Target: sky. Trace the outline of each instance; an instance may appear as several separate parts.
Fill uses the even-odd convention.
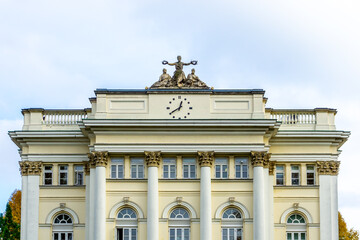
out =
[[[3,170],[0,176],[0,211],[4,211],[6,203],[14,189],[22,187],[18,164],[19,158],[18,150],[7,135],[7,131],[21,129],[22,121],[21,109],[33,107],[50,108],[90,108],[88,98],[93,97],[95,88],[133,88],[142,89],[153,84],[162,72],[162,60],[176,61],[176,55],[181,55],[184,61],[197,60],[196,73],[202,81],[215,88],[264,89],[268,99],[267,107],[278,108],[305,108],[328,107],[337,109],[336,121],[337,129],[351,131],[351,136],[341,149],[339,183],[339,208],[349,226],[360,231],[360,187],[360,163],[357,148],[360,141],[360,99],[359,95],[360,63],[360,1],[350,1],[285,0],[259,1],[225,0],[220,1],[206,0],[161,1],[119,0],[85,0],[72,1],[64,0],[24,1],[0,0],[0,150],[2,154],[0,161]],[[168,66],[169,74],[174,70]],[[185,74],[191,71],[185,68]]]

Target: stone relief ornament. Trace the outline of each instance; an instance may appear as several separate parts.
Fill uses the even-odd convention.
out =
[[[186,77],[184,72],[183,71],[183,66],[192,65],[197,65],[197,61],[190,61],[189,63],[185,63],[181,61],[181,56],[178,56],[177,59],[178,61],[174,63],[169,63],[169,62],[165,60],[161,63],[164,65],[175,66],[175,71],[173,76],[171,77],[168,73],[167,75],[167,71],[164,67],[163,72],[158,81],[153,84],[150,88],[151,89],[164,88],[190,88],[209,89],[209,88],[205,83],[200,80],[198,76],[195,75],[195,69],[192,69],[191,73]]]
[[[264,167],[269,167],[269,161],[271,154],[265,151],[257,152],[252,151],[251,154],[252,159],[251,160],[252,164],[255,168],[257,166]]]
[[[107,166],[109,158],[109,155],[107,151],[105,152],[94,152],[88,153],[89,163],[90,163],[90,167],[93,168],[98,166],[105,167]]]
[[[161,157],[161,153],[160,151],[154,152],[147,152],[146,150],[145,155],[145,157],[146,163],[148,167],[155,167],[153,166],[158,167],[160,164]]]
[[[198,158],[199,164],[202,168],[204,166],[211,167],[213,165],[214,159],[214,151],[209,151],[211,152],[198,152]]]
[[[20,169],[22,176],[33,175],[40,175],[42,170],[42,162],[36,161],[37,162],[31,161],[21,161],[20,163],[19,161]]]
[[[338,175],[340,163],[339,161],[317,161],[317,169],[319,174],[322,175]]]

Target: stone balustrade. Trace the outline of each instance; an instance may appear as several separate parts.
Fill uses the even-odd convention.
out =
[[[269,119],[275,119],[282,123],[281,128],[284,129],[292,129],[297,128],[313,130],[335,130],[335,118],[336,110],[328,108],[303,109],[278,109],[266,108],[265,112],[266,112],[265,116]]]
[[[74,109],[76,110],[45,110],[43,111],[42,120],[43,118],[42,123],[46,125],[76,125],[78,121],[80,121],[87,118],[87,111],[85,110],[80,110]]]

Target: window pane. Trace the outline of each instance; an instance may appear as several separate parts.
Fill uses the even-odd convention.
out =
[[[123,165],[118,165],[118,178],[121,178],[122,180],[124,172],[123,169]]]
[[[228,169],[227,165],[222,165],[222,172],[223,176],[221,177],[226,178],[228,177],[227,173],[228,175],[228,171],[227,167]]]
[[[190,168],[190,170],[191,176],[189,177],[194,178],[196,177],[196,169],[195,165],[191,165]]]
[[[176,179],[176,169],[175,165],[170,165],[170,178],[174,179],[175,177]]]
[[[72,240],[72,233],[68,233],[68,240]]]
[[[301,240],[306,240],[306,234],[305,233],[301,233]]]
[[[189,165],[184,165],[183,168],[184,173],[183,171],[183,177],[185,178],[189,178]]]
[[[216,165],[215,168],[216,174],[216,178],[220,178],[220,165]]]
[[[144,179],[144,171],[143,173],[144,170],[143,165],[138,165],[138,178],[142,179],[143,177]]]
[[[116,165],[111,165],[111,178],[116,178]]]
[[[247,165],[243,165],[242,174],[242,178],[248,178],[248,166]]]
[[[236,174],[236,178],[241,178],[241,166],[240,165],[236,165],[235,168]]]
[[[291,237],[291,233],[287,233],[287,240],[292,240]]]
[[[136,165],[132,165],[131,168],[131,178],[137,178],[136,174],[136,170],[137,166]]]

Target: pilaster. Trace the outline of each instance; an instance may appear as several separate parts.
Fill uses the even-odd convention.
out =
[[[22,213],[22,219],[24,216],[24,219],[21,232],[21,236],[26,240],[38,240],[39,216],[39,193],[40,175],[42,171],[42,162],[24,161],[19,162],[21,174],[22,174],[23,180],[22,182],[24,190],[25,190],[22,195],[22,207],[24,207]]]
[[[338,184],[337,177],[339,170],[340,162],[336,161],[317,161],[317,169],[319,176],[319,182],[320,204],[320,240],[338,240],[338,216],[337,218],[338,210],[338,194],[337,196],[338,188]]]

